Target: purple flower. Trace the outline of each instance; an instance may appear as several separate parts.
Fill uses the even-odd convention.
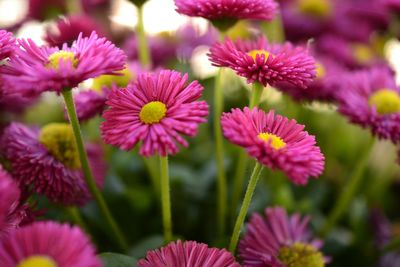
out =
[[[8,32],[4,30],[0,30],[0,61],[2,61],[4,59],[9,57],[16,48],[16,43],[11,32]]]
[[[76,107],[76,110],[79,121],[85,121],[92,118],[97,115],[100,115],[103,111],[105,107],[108,93],[109,89],[105,89],[100,92],[93,90],[89,90],[81,92],[78,94],[74,95],[74,103]],[[69,117],[65,114],[67,119]]]
[[[308,84],[312,81],[316,74],[314,59],[308,53],[307,49],[299,46],[297,47],[289,43],[282,44],[269,44],[265,37],[261,37],[254,41],[243,41],[239,39],[235,42],[227,39],[222,43],[215,44],[210,50],[209,57],[214,66],[221,67],[228,67],[235,71],[237,74],[246,78],[248,83],[259,82],[265,86],[269,84],[273,86],[276,82],[287,82],[295,85],[299,87],[306,88]]]
[[[83,231],[77,227],[49,221],[50,222],[38,222],[12,232],[0,245],[0,265],[3,267],[28,266],[46,266],[69,267],[100,267],[103,265],[98,257],[97,259],[95,248]]]
[[[47,125],[40,130],[27,127],[19,123],[13,123],[6,128],[0,142],[0,146],[6,159],[10,161],[12,168],[11,172],[21,185],[40,194],[46,195],[51,201],[67,205],[75,204],[82,205],[86,203],[90,198],[90,194],[84,180],[81,168],[75,141],[72,130],[68,124],[58,123],[54,123]],[[102,186],[105,173],[105,165],[101,148],[94,144],[90,144],[86,147],[89,158],[89,161],[94,174],[97,185]]]
[[[306,217],[303,218],[297,213],[289,217],[284,209],[280,207],[266,208],[264,216],[257,214],[253,214],[247,226],[247,231],[239,244],[239,253],[245,267],[262,267],[266,266],[275,267],[304,266],[319,266],[323,267],[327,260],[319,250],[323,245],[322,241],[313,238],[311,234],[307,228],[310,218]]]
[[[305,185],[308,181],[309,176],[318,177],[324,171],[324,157],[316,144],[315,137],[304,131],[304,125],[297,124],[295,120],[291,120],[279,115],[275,115],[273,109],[267,113],[256,108],[251,110],[245,106],[244,110],[234,109],[229,113],[223,113],[221,120],[222,127],[224,135],[229,141],[237,145],[244,147],[249,155],[257,160],[266,167],[283,171],[295,184],[301,185]]]
[[[8,82],[13,83],[27,91],[27,95],[33,92],[53,91],[60,92],[65,89],[70,89],[75,87],[81,82],[89,78],[96,77],[103,74],[114,74],[118,71],[124,68],[126,58],[122,50],[118,49],[109,41],[104,38],[98,38],[97,34],[93,32],[89,37],[83,37],[80,35],[70,48],[65,43],[62,49],[45,47],[39,47],[31,40],[19,40],[20,47],[11,58],[8,65],[4,67],[4,77]]]
[[[234,256],[224,249],[213,248],[209,248],[206,244],[198,243],[194,241],[188,241],[182,242],[179,240],[176,242],[170,243],[166,246],[156,250],[148,252],[145,259],[138,260],[138,267],[196,267],[200,266],[203,267],[240,267],[239,263],[236,262]]]

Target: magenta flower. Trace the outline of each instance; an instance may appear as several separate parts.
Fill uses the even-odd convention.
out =
[[[90,194],[84,180],[80,165],[78,154],[72,130],[68,124],[59,123],[55,123],[47,125],[40,130],[28,127],[18,123],[13,123],[6,128],[0,142],[0,146],[4,155],[11,163],[13,176],[18,180],[21,185],[38,193],[46,195],[49,199],[55,202],[67,205],[75,204],[82,205],[86,203],[90,198]],[[96,182],[100,188],[103,184],[103,180],[105,173],[105,164],[103,160],[102,149],[98,146],[90,143],[87,148],[90,164],[95,176]]]
[[[77,227],[49,221],[50,222],[38,222],[12,232],[0,245],[0,265],[3,267],[28,266],[46,266],[69,267],[102,267],[101,261],[97,258],[95,248],[83,231]]]
[[[196,267],[200,266],[203,267],[240,267],[239,263],[236,262],[234,256],[224,249],[213,248],[209,248],[206,244],[198,243],[194,241],[187,241],[183,242],[179,241],[170,243],[166,246],[156,250],[148,252],[145,259],[138,260],[138,267]]]
[[[8,82],[13,83],[26,90],[28,94],[34,92],[53,91],[60,92],[65,89],[70,89],[75,87],[81,82],[89,78],[96,77],[103,74],[114,74],[118,71],[124,69],[126,57],[122,51],[104,38],[98,38],[97,34],[93,32],[89,37],[83,37],[80,35],[70,48],[65,43],[62,49],[45,47],[39,47],[31,40],[19,40],[20,47],[11,58],[8,65],[3,72],[5,73],[4,77]]]
[[[323,267],[327,260],[319,250],[322,246],[323,242],[313,238],[308,229],[309,217],[302,218],[296,213],[289,217],[284,209],[280,207],[265,208],[264,218],[258,214],[253,214],[247,227],[247,231],[239,244],[239,253],[245,267],[253,267],[268,266],[275,267],[298,266],[318,266]]]
[[[281,44],[269,44],[265,37],[261,37],[254,41],[242,41],[240,39],[234,42],[227,38],[223,43],[216,43],[210,50],[209,57],[214,66],[221,67],[228,67],[235,71],[237,74],[246,78],[248,83],[259,82],[265,86],[269,84],[273,86],[276,82],[285,82],[293,84],[299,87],[306,88],[308,84],[312,81],[316,74],[315,65],[315,61],[308,53],[307,49],[300,47],[296,47],[289,43]]]
[[[295,184],[302,185],[307,184],[309,176],[318,177],[323,172],[324,166],[324,157],[316,144],[315,137],[304,131],[304,125],[297,124],[295,120],[291,120],[279,115],[275,115],[273,109],[267,113],[256,108],[251,110],[245,106],[244,110],[236,109],[232,109],[231,113],[223,113],[221,120],[222,127],[224,135],[230,142],[245,148],[249,155],[257,159],[260,163],[269,168],[282,170]]]
[[[203,87],[196,81],[192,82],[187,86],[188,74],[182,76],[179,72],[167,70],[163,70],[156,74],[152,74],[148,73],[139,75],[137,81],[128,85],[127,89],[112,90],[108,98],[107,104],[111,107],[103,113],[105,120],[101,126],[102,136],[105,142],[119,147],[125,150],[130,150],[139,142],[141,142],[140,154],[144,156],[150,156],[156,154],[164,155],[177,153],[179,149],[176,142],[186,147],[188,143],[180,134],[191,136],[197,135],[198,124],[206,121],[205,117],[208,115],[208,104],[204,101],[195,101],[202,96]]]
[[[89,90],[81,92],[78,94],[74,95],[74,102],[76,109],[77,114],[79,121],[85,121],[90,119],[96,116],[101,114],[103,112],[106,105],[107,95],[109,94],[108,89],[105,89],[100,92],[93,90]],[[65,112],[65,118],[68,118],[66,111]]]
[[[14,51],[16,47],[16,43],[11,32],[8,32],[4,30],[0,30],[0,61],[10,56],[13,51]]]
[[[347,77],[343,79],[343,88],[339,93],[338,97],[340,105],[338,110],[352,122],[360,125],[371,130],[373,134],[383,139],[389,139],[396,143],[400,142],[400,90],[396,85],[394,75],[392,71],[386,67],[378,67],[368,70],[363,70],[351,73]]]

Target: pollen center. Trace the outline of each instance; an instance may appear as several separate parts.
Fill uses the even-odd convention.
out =
[[[139,117],[142,122],[146,124],[152,124],[160,122],[165,116],[167,111],[166,105],[163,103],[159,101],[152,101],[143,106],[140,112]]]
[[[62,64],[67,64],[67,62],[70,62],[72,66],[72,67],[76,68],[78,64],[78,60],[73,52],[69,51],[60,50],[60,51],[55,52],[48,57],[48,62],[46,65],[47,68],[58,69],[61,63]]]
[[[58,267],[58,265],[54,260],[47,256],[35,255],[36,256],[31,256],[21,261],[17,266],[18,267]]]
[[[328,17],[331,13],[332,9],[330,0],[299,0],[298,7],[301,13],[309,15],[316,17],[323,18]]]
[[[325,77],[326,73],[325,67],[322,64],[318,62],[316,64],[316,79],[321,79]]]
[[[354,57],[358,63],[362,64],[366,64],[372,61],[374,57],[374,52],[368,45],[362,44],[353,44],[351,47]]]
[[[288,247],[283,247],[279,250],[278,257],[281,262],[288,267],[324,267],[324,259],[322,253],[317,250],[314,246],[297,242],[292,245]]]
[[[264,54],[264,57],[266,62],[268,58],[271,54],[272,58],[273,56],[274,55],[269,52],[265,50],[252,50],[246,54],[250,55],[255,61],[257,57],[258,54],[260,58],[262,54],[263,56]]]
[[[127,68],[126,68],[118,73],[122,74],[120,75],[103,75],[96,77],[93,81],[92,89],[99,91],[104,87],[112,88],[110,87],[114,84],[119,87],[126,87],[133,77],[133,73]]]
[[[371,106],[375,106],[377,112],[382,115],[400,112],[400,97],[398,93],[396,91],[388,89],[381,89],[372,94],[369,99],[369,105]]]
[[[80,166],[79,156],[75,140],[72,129],[70,125],[65,123],[52,123],[43,127],[39,135],[39,140],[48,150],[52,156],[62,163],[68,167],[72,169],[78,169]]]
[[[258,138],[265,141],[265,142],[269,142],[272,147],[277,150],[278,150],[285,147],[286,145],[286,143],[278,136],[270,133],[264,132],[266,133],[262,133],[258,134]]]

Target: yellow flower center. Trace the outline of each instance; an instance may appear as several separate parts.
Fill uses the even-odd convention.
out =
[[[25,259],[18,264],[17,267],[58,267],[58,265],[54,260],[49,257],[45,256],[35,255],[36,256],[32,256]]]
[[[48,57],[48,62],[46,65],[47,68],[58,69],[61,62],[64,64],[69,61],[72,65],[75,69],[76,68],[78,64],[78,60],[73,52],[69,51],[60,50],[60,51],[55,52]]]
[[[354,44],[351,46],[353,53],[354,57],[358,63],[365,64],[366,64],[372,61],[374,57],[374,52],[368,45],[362,44]]]
[[[79,156],[75,140],[72,129],[70,125],[65,123],[52,123],[43,127],[40,132],[39,137],[39,141],[47,148],[51,155],[66,166],[72,169],[76,169],[80,168]]]
[[[265,141],[265,142],[269,142],[272,147],[277,150],[278,150],[285,147],[286,145],[286,143],[278,136],[270,133],[264,132],[266,133],[260,133],[258,134],[258,138]]]
[[[332,6],[330,0],[299,0],[298,5],[300,12],[309,15],[316,17],[322,18],[326,18],[327,17],[331,14],[332,10]]]
[[[326,73],[325,67],[322,64],[318,62],[316,64],[316,79],[321,79],[325,77]]]
[[[159,101],[152,101],[143,106],[140,112],[139,117],[142,122],[146,124],[152,124],[160,122],[165,116],[167,111],[167,108],[165,104]]]
[[[269,52],[265,50],[252,50],[246,54],[250,55],[255,61],[258,54],[259,56],[264,55],[265,59],[265,62],[271,54],[272,58],[273,56],[274,55]]]
[[[399,94],[395,91],[388,89],[382,89],[375,92],[370,96],[369,101],[369,105],[371,106],[375,106],[376,109],[378,113],[382,115],[400,112],[400,98]]]
[[[109,88],[114,84],[119,87],[126,87],[133,77],[133,73],[128,69],[130,68],[125,68],[124,70],[120,71],[121,76],[115,75],[103,75],[99,76],[94,79],[93,78],[93,83],[92,87],[93,89],[98,91],[102,89],[103,87],[107,87]]]
[[[297,242],[292,245],[293,246],[287,247],[282,247],[279,251],[278,256],[279,260],[283,263],[288,267],[325,267],[324,259],[322,253],[317,250],[314,246]]]

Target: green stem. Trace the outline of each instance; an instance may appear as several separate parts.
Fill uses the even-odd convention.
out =
[[[217,206],[217,217],[218,221],[217,226],[219,236],[222,237],[225,232],[226,221],[227,205],[227,184],[225,172],[224,161],[224,154],[223,139],[220,119],[223,109],[224,104],[222,82],[222,73],[223,69],[221,68],[218,73],[215,83],[214,96],[214,132],[216,144],[215,146],[216,150],[217,177],[217,189],[218,193]]]
[[[118,242],[122,249],[127,250],[128,246],[125,239],[112,216],[106,203],[94,180],[89,164],[86,149],[85,150],[80,127],[72,95],[72,90],[64,90],[62,92],[69,117],[70,123],[72,127],[76,142],[83,173],[85,181],[91,193],[98,205],[103,215],[110,227]]]
[[[229,251],[233,254],[235,253],[241,230],[243,224],[254,192],[261,172],[262,170],[262,165],[257,162],[255,166],[249,181],[240,211],[236,221],[229,246]]]
[[[236,215],[236,210],[240,199],[242,195],[245,176],[246,168],[247,170],[248,159],[249,159],[245,150],[241,149],[239,153],[238,159],[235,172],[234,181],[233,194],[232,192],[231,214],[233,219]],[[254,107],[259,105],[262,93],[264,89],[263,85],[255,81],[252,86],[251,99],[250,97],[249,106],[251,110]]]
[[[88,229],[80,214],[78,209],[75,207],[66,207],[66,210],[69,215],[69,216],[73,223],[79,225],[81,229],[85,231],[87,234],[88,232],[89,234]]]
[[[362,183],[362,181],[365,176],[363,175],[365,170],[368,165],[372,150],[374,142],[372,141],[368,143],[368,147],[363,151],[362,156],[358,162],[352,174],[352,175],[348,181],[346,186],[340,195],[332,211],[331,211],[320,232],[322,236],[326,236],[333,228],[343,215],[348,209],[351,202],[358,190],[358,189]]]
[[[143,10],[143,6],[139,7],[138,8],[138,13],[137,11],[138,17],[137,28],[137,32],[139,55],[139,59],[142,66],[147,67],[150,65],[150,54],[148,45],[147,41],[147,37],[145,32],[144,23]]]
[[[164,240],[165,244],[169,243],[172,239],[173,235],[172,234],[172,224],[171,213],[170,194],[169,175],[168,160],[168,156],[162,157],[164,156],[160,156],[161,183],[161,196],[162,214],[163,218],[164,236]]]

